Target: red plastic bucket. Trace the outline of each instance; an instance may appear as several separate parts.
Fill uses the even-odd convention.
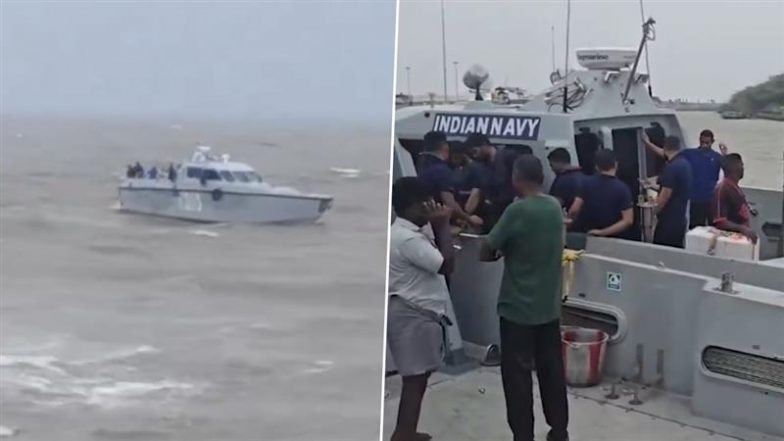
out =
[[[600,330],[577,327],[561,327],[562,350],[565,366],[566,381],[570,386],[581,387],[587,387],[597,385],[601,380],[607,343],[609,336]]]

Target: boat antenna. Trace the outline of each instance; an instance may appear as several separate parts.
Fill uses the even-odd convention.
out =
[[[628,95],[635,75],[637,70],[642,52],[648,40],[653,40],[655,35],[653,26],[655,22],[653,18],[650,18],[642,24],[643,34],[638,49],[632,69],[629,74],[629,76],[624,93],[622,97],[622,102],[626,105]]]
[[[649,96],[653,97],[652,88],[651,73],[649,61],[649,50],[646,44],[645,49],[646,70],[648,74],[648,88]],[[640,7],[641,21],[643,23],[645,22],[645,18],[643,4],[643,0],[640,0],[639,3]]]
[[[555,72],[556,68],[555,53],[555,33],[554,26],[551,26],[551,52],[552,68],[552,72]]]
[[[448,101],[447,90],[447,71],[446,50],[445,25],[444,0],[441,0],[441,14],[442,36],[442,53],[443,75],[444,101]]]
[[[563,100],[562,109],[563,113],[567,113],[567,105],[568,83],[569,55],[570,18],[571,12],[571,0],[567,0],[567,12],[566,35],[565,65],[564,79],[564,83]]]

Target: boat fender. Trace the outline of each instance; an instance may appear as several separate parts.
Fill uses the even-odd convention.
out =
[[[212,198],[214,201],[218,201],[222,199],[223,195],[223,191],[221,189],[217,188],[212,191]]]

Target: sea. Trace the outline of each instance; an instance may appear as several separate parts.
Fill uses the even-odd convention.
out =
[[[378,440],[382,386],[383,324],[389,172],[389,128],[313,123],[306,130],[292,124],[18,118],[2,118],[0,152],[0,435],[22,440],[221,440]],[[116,186],[127,165],[138,160],[145,165],[183,160],[201,143],[256,167],[268,182],[335,196],[335,206],[316,225],[284,226],[204,225],[119,213]],[[679,115],[687,134],[686,145],[695,145],[699,131],[709,127],[731,150],[742,154],[746,164],[745,185],[781,189],[784,181],[784,123],[764,120],[724,120],[711,112],[684,112]]]
[[[389,127],[346,123],[310,122],[305,130],[300,123],[227,123],[173,120],[130,120],[3,117],[0,150],[0,436],[21,440],[217,440],[378,440],[381,397],[389,172]],[[292,226],[206,225],[120,213],[117,208],[117,185],[128,163],[165,165],[188,158],[198,143],[254,166],[267,182],[335,196],[334,206],[317,224]]]

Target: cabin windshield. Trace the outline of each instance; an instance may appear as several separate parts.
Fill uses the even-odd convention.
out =
[[[202,170],[201,179],[204,180],[216,180],[220,181],[221,177],[216,170],[212,169],[204,169]]]
[[[229,182],[233,182],[235,181],[235,177],[233,176],[231,172],[225,170],[221,170],[223,171],[220,171],[220,175],[225,181]]]
[[[239,171],[231,172],[237,180],[244,183],[258,182],[262,182],[262,178],[256,173],[252,171],[241,172]]]

